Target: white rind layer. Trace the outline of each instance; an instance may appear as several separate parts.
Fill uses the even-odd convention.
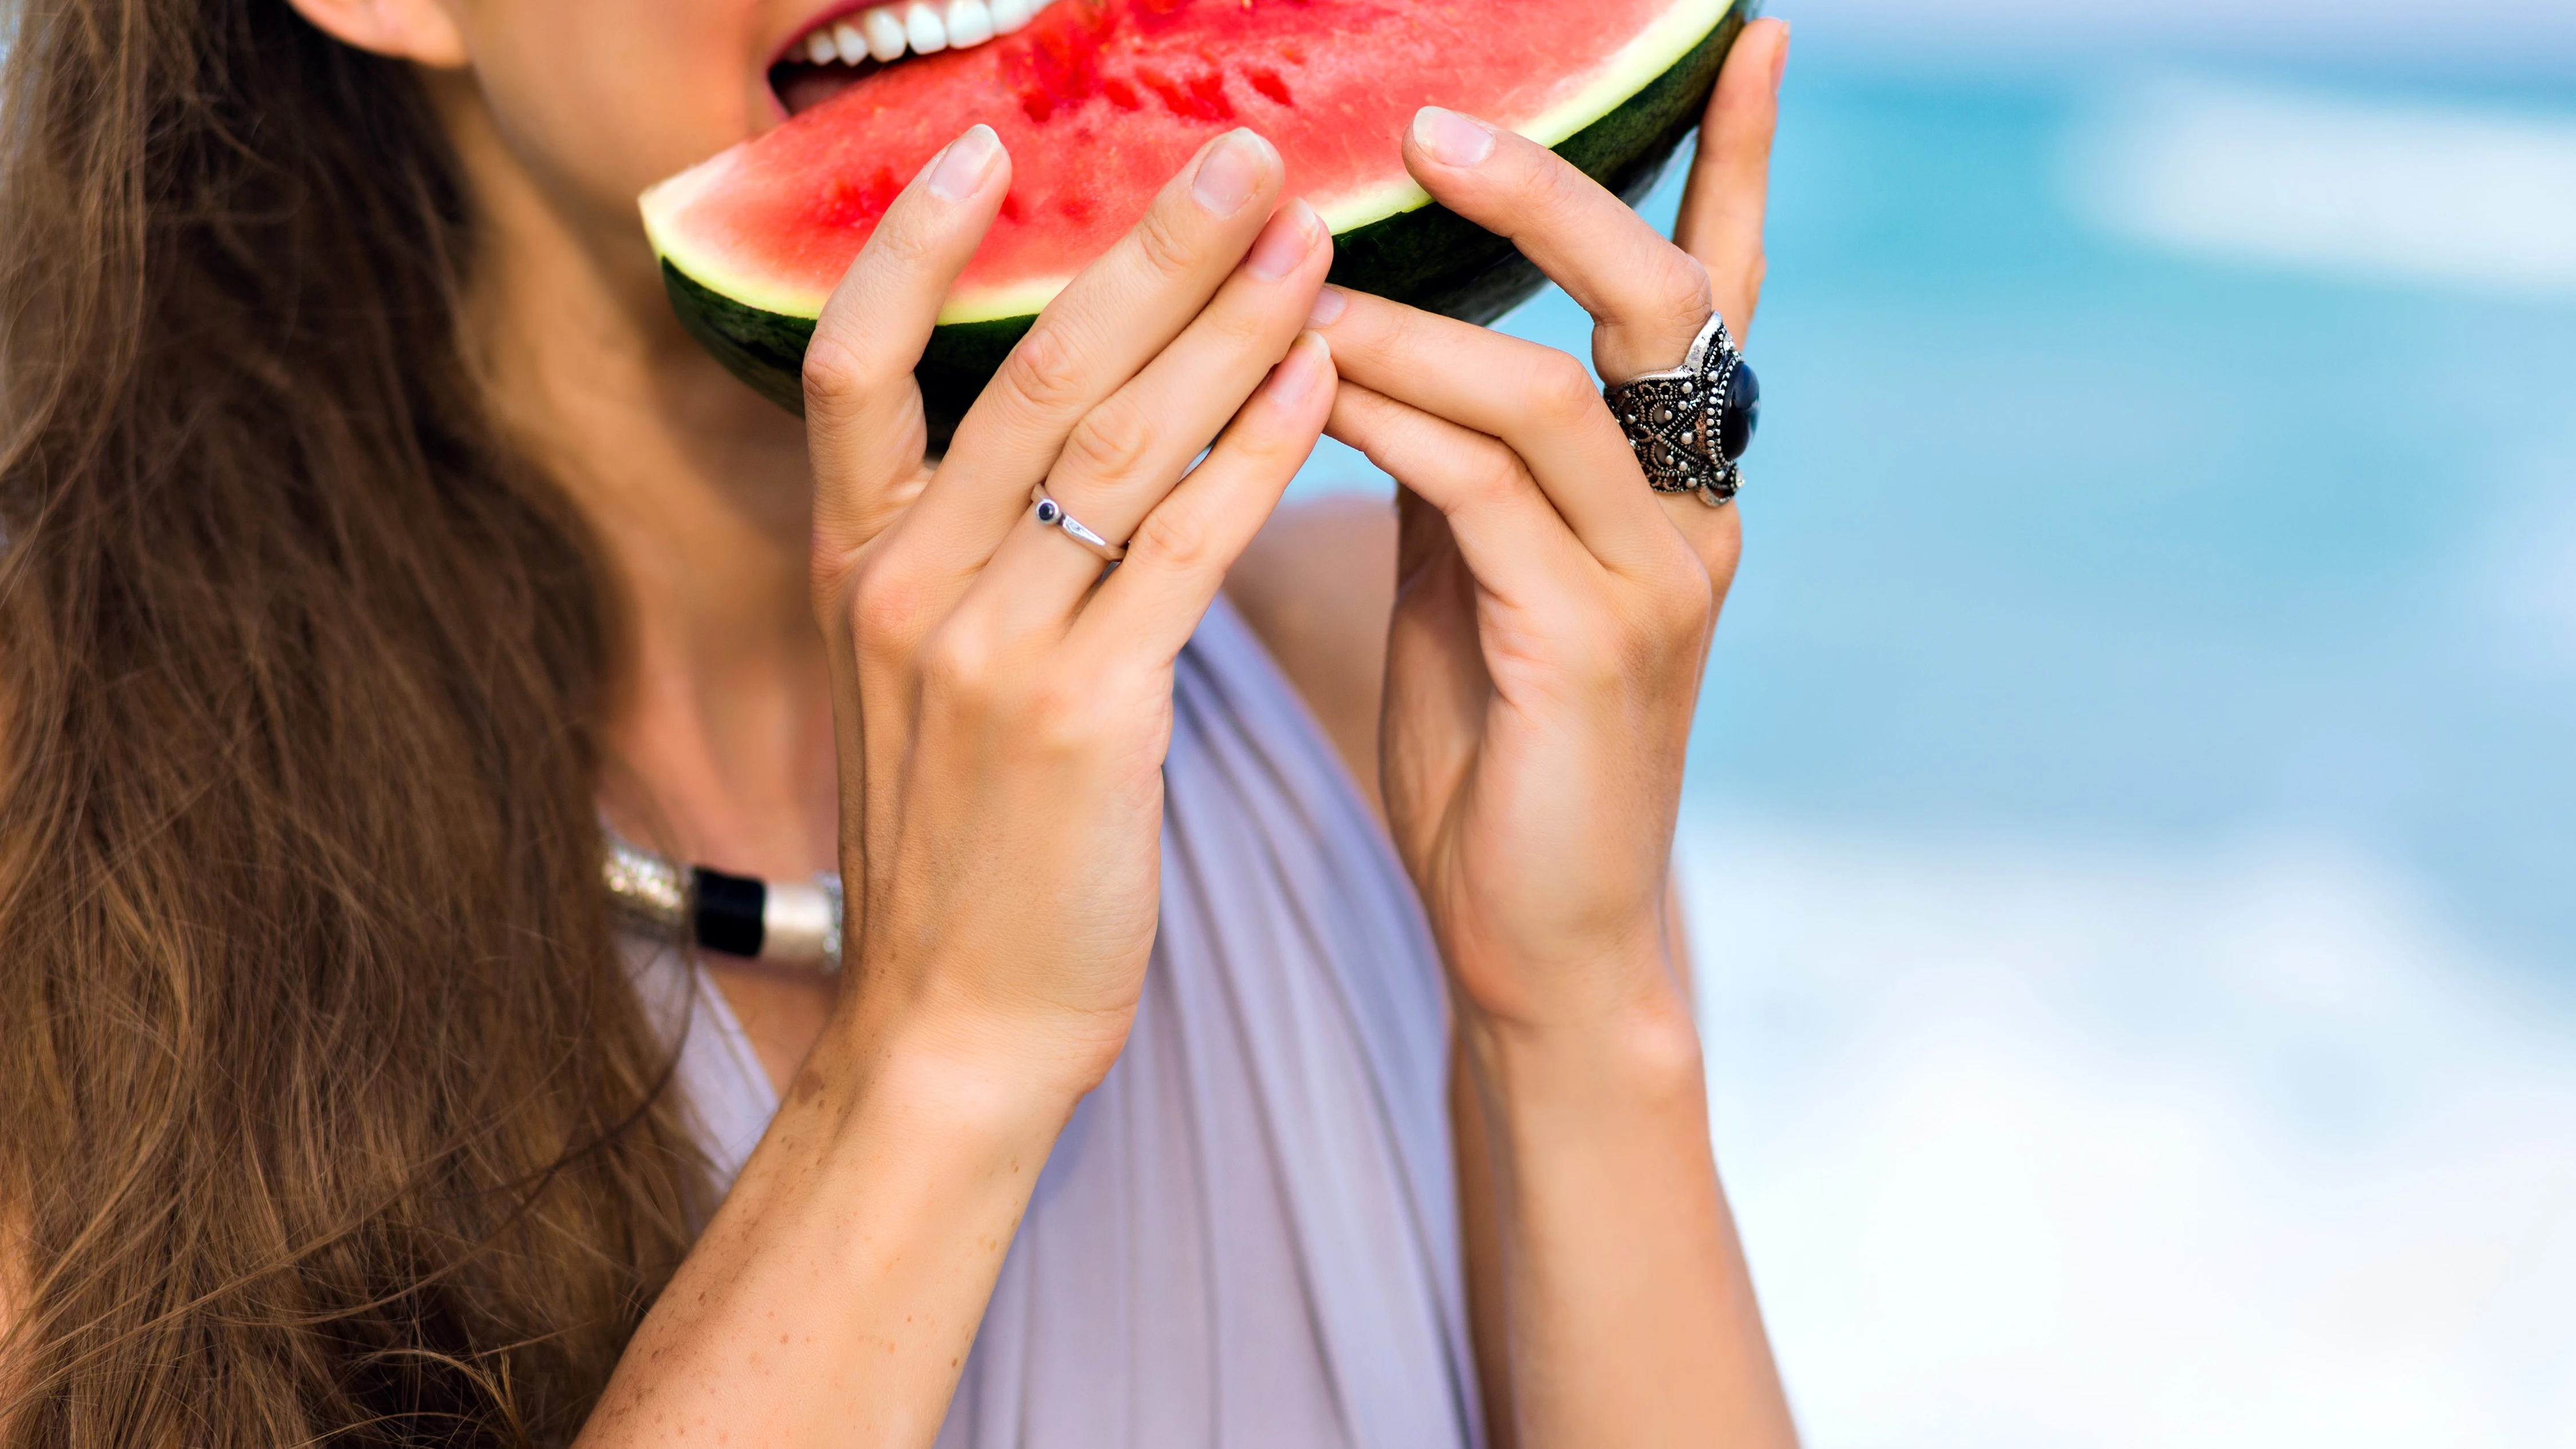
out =
[[[1637,95],[1726,18],[1738,0],[1679,0],[1612,56],[1589,81],[1535,117],[1509,123],[1513,132],[1553,148]],[[680,224],[693,203],[723,182],[750,141],[743,142],[646,190],[639,199],[645,229],[657,255],[702,286],[743,305],[784,316],[818,318],[829,291],[818,295],[735,274],[715,259],[692,255]],[[939,316],[939,325],[983,322],[1037,313],[1071,282],[1068,274],[953,294]],[[1310,201],[1332,234],[1338,236],[1429,204],[1431,198],[1407,175],[1386,185]]]
[[[1714,28],[1733,7],[1735,0],[1681,0],[1614,54],[1590,81],[1537,117],[1509,123],[1509,129],[1544,146],[1554,148],[1636,96]],[[1428,204],[1432,198],[1407,176],[1393,184],[1335,197],[1308,199],[1336,236]]]

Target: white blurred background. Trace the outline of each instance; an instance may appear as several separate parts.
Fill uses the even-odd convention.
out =
[[[1816,1448],[2200,1445],[2576,1446],[2576,3],[2212,0],[2077,5],[2031,0],[1783,0],[1797,34],[1778,159],[1771,284],[1753,346],[1767,401],[1744,508],[1750,550],[1711,674],[1683,831],[1721,1151],[1800,1416]],[[1504,325],[1581,352],[1585,320],[1551,294]],[[1385,488],[1358,460],[1335,452],[1301,486]]]

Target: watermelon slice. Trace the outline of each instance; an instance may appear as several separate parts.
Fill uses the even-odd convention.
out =
[[[1508,244],[1431,202],[1403,169],[1397,142],[1417,107],[1435,103],[1478,115],[1544,143],[1634,202],[1696,121],[1744,16],[1740,0],[1058,0],[1013,30],[969,47],[833,66],[831,94],[770,132],[650,188],[639,203],[673,302],[689,331],[750,385],[784,406],[801,409],[800,362],[823,303],[900,188],[941,146],[978,120],[994,126],[1014,159],[1014,183],[998,222],[950,297],[918,373],[935,430],[954,423],[1050,298],[1131,226],[1163,183],[1210,137],[1238,125],[1256,128],[1280,149],[1290,194],[1306,196],[1336,235],[1335,283],[1484,323],[1530,294],[1542,279]],[[843,16],[842,30],[881,26],[885,7]],[[781,66],[800,75],[782,95],[810,94],[799,49]]]

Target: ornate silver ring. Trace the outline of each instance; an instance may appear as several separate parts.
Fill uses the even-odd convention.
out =
[[[1041,526],[1055,529],[1107,562],[1115,563],[1123,559],[1127,551],[1125,545],[1113,545],[1073,517],[1048,495],[1042,483],[1032,489],[1035,519]]]
[[[1750,445],[1759,417],[1759,384],[1720,316],[1712,315],[1691,345],[1682,366],[1605,387],[1604,397],[1627,437],[1650,486],[1660,493],[1694,493],[1710,507],[1724,506],[1736,496],[1743,481],[1738,461]]]

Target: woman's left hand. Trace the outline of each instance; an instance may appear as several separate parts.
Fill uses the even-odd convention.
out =
[[[1569,355],[1369,296],[1330,290],[1317,308],[1343,380],[1328,430],[1402,483],[1398,600],[1391,629],[1381,748],[1389,823],[1454,973],[1469,1027],[1554,1031],[1672,1018],[1679,1001],[1663,938],[1663,905],[1684,757],[1714,623],[1735,569],[1740,539],[1737,510],[1651,491],[1620,429],[1582,365]],[[1611,382],[1676,366],[1714,308],[1742,338],[1759,295],[1767,165],[1786,27],[1764,20],[1741,36],[1712,103],[1676,244],[1547,148],[1452,112],[1424,110],[1403,143],[1407,167],[1437,201],[1511,241],[1595,317],[1594,363]]]
[[[1568,355],[1362,295],[1327,290],[1315,314],[1343,378],[1328,428],[1401,482],[1398,584],[1379,740],[1388,824],[1429,915],[1451,977],[1460,1051],[1454,1101],[1474,1336],[1493,1443],[1528,1449],[1714,1443],[1794,1449],[1796,1436],[1712,1159],[1698,1041],[1663,927],[1671,842],[1702,667],[1741,544],[1737,509],[1654,492],[1584,367]],[[1787,28],[1762,20],[1740,35],[1708,112],[1677,246],[1549,150],[1441,110],[1419,114],[1403,149],[1410,171],[1438,201],[1511,241],[1593,315],[1598,372],[1613,382],[1677,366],[1714,307],[1741,337],[1760,291],[1767,164]]]

